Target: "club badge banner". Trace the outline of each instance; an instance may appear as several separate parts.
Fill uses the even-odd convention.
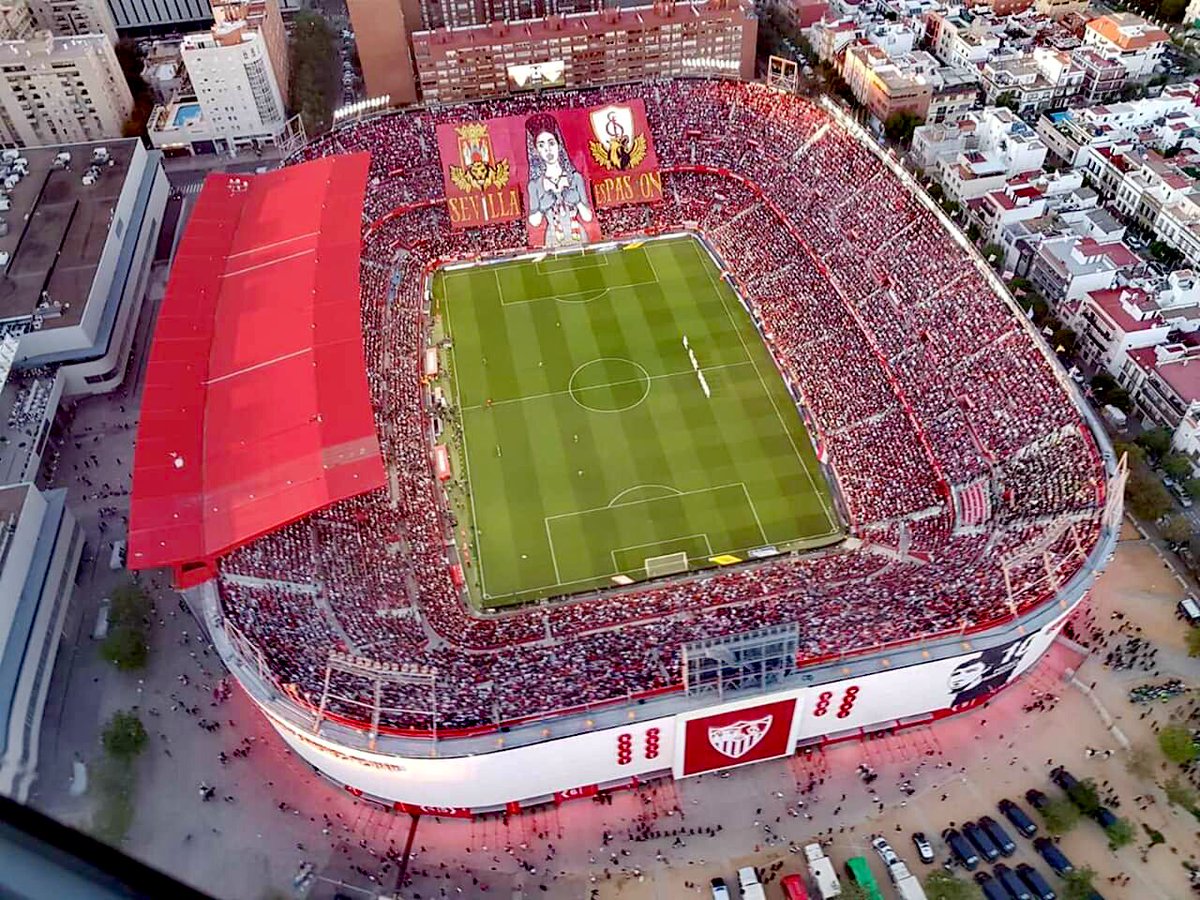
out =
[[[454,228],[479,227],[525,218],[530,246],[552,248],[582,246],[601,238],[595,209],[661,200],[662,183],[642,101],[634,99],[628,103],[490,119],[486,121],[439,125],[437,135],[449,214]]]

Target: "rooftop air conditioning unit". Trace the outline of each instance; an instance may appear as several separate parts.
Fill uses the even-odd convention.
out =
[[[92,156],[94,162],[104,162],[108,160],[110,155],[108,149],[105,147],[98,147],[93,149]]]

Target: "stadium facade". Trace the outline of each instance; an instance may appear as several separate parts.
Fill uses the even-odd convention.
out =
[[[167,462],[170,443],[139,441],[131,525],[131,566],[170,564],[226,665],[287,744],[321,774],[358,796],[409,812],[464,817],[632,787],[653,777],[684,777],[791,755],[803,748],[926,724],[984,703],[1038,662],[1115,550],[1124,477],[1099,422],[1005,288],[956,229],[900,168],[836,109],[734,82],[658,82],[635,131],[652,134],[656,146],[605,171],[604,153],[582,151],[574,163],[595,207],[560,226],[507,205],[508,177],[525,192],[536,158],[520,159],[524,134],[502,116],[544,115],[556,96],[395,115],[353,124],[306,148],[297,162],[379,147],[366,198],[362,279],[365,355],[388,484],[381,488],[360,414],[337,435],[321,427],[322,396],[359,411],[363,387],[352,378],[330,393],[320,359],[312,361],[313,383],[282,424],[306,437],[284,453],[291,468],[318,488],[299,491],[290,479],[280,507],[263,466],[251,491],[233,477],[198,485],[189,465]],[[398,331],[414,344],[380,349],[375,318],[403,309],[418,320],[430,273],[445,264],[530,252],[578,252],[594,216],[607,239],[646,240],[665,233],[699,233],[721,257],[797,400],[844,507],[851,537],[836,549],[746,563],[686,580],[627,587],[624,594],[493,615],[467,611],[462,548],[436,505],[432,427],[405,432],[394,423],[427,416],[428,385],[414,386],[405,406],[384,389],[397,359],[428,360],[426,327]],[[904,267],[853,294],[842,268],[865,261],[834,256],[865,237],[854,222],[823,238],[763,190],[762,179],[811,162],[817,176],[870,171],[852,190],[880,216],[904,213],[899,230],[944,254],[961,304],[981,303],[1000,336],[969,319],[956,322],[955,345],[929,326],[896,325],[868,301],[904,290]],[[731,233],[758,220],[796,246],[847,309],[845,343],[868,349],[848,370],[877,380],[897,410],[861,413],[873,427],[889,415],[916,464],[889,455],[880,426],[862,430],[856,445],[834,406],[853,390],[825,396],[783,338],[790,325],[758,287],[794,266],[791,259],[752,269],[775,250]],[[1005,357],[982,369],[978,396],[947,376],[947,397],[921,397],[902,360],[914,347],[938,346],[947,370],[977,366],[1003,342],[1036,402],[1003,411]],[[220,192],[232,244],[270,216],[272,201],[295,207],[286,169],[268,176],[211,177],[205,191]],[[205,384],[268,374],[277,360],[310,353],[331,323],[313,315],[288,345],[208,357],[228,370],[191,373]],[[298,262],[260,235],[255,246],[207,248],[215,279]],[[563,95],[559,137],[571,145],[589,110],[634,107],[629,88]],[[191,527],[220,540],[181,535],[174,548],[157,541],[144,510],[191,509],[203,505]],[[426,147],[469,124],[470,153],[397,165],[382,147]],[[701,125],[738,119],[750,133],[733,150]],[[586,609],[607,602],[613,618],[589,627]],[[332,286],[310,273],[295,275],[315,296]],[[947,438],[950,413],[968,423],[957,443]],[[627,210],[645,202],[652,211],[631,229]],[[893,470],[862,474],[851,464],[864,458]],[[923,283],[912,288],[935,298],[949,286]],[[386,583],[378,570],[394,564],[404,576]],[[562,696],[543,699],[544,684],[562,682]],[[686,192],[713,183],[720,189],[693,200]],[[218,300],[209,312],[215,323],[231,311]],[[948,404],[937,420],[921,418],[934,403]],[[838,207],[839,198],[817,190],[815,201]],[[359,497],[338,470],[364,481]],[[475,179],[450,170],[476,161]],[[612,190],[610,176],[641,191]],[[290,241],[310,235],[301,222]],[[330,195],[311,188],[312,204]]]

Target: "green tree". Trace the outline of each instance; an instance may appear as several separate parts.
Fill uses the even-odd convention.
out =
[[[1089,815],[1097,811],[1101,805],[1095,781],[1089,778],[1078,782],[1072,786],[1068,793],[1069,799],[1084,813]]]
[[[117,588],[112,594],[110,613],[110,631],[100,646],[100,655],[106,660],[113,663],[122,671],[131,671],[143,668],[146,664],[149,652],[148,635],[148,625],[151,603],[143,589],[135,583],[129,582]]]
[[[134,102],[131,112],[123,126],[122,133],[124,137],[143,137],[146,133],[146,125],[153,110],[154,104],[153,93],[143,77],[144,55],[140,49],[137,41],[128,38],[118,41],[114,48],[116,55]]]
[[[978,243],[981,236],[981,231],[975,223],[969,223],[966,234],[969,240],[973,243]]]
[[[1168,453],[1171,447],[1172,431],[1163,427],[1159,427],[1144,432],[1136,438],[1136,443],[1145,450],[1152,457],[1157,459]]]
[[[1134,777],[1142,779],[1149,779],[1153,776],[1155,769],[1155,755],[1152,749],[1144,745],[1138,745],[1131,748],[1125,762],[1125,768]]]
[[[1062,877],[1065,883],[1062,895],[1063,900],[1087,900],[1092,892],[1095,873],[1089,866],[1073,870]]]
[[[132,626],[116,626],[111,629],[100,646],[100,653],[103,659],[114,664],[120,671],[132,671],[144,668],[148,658],[148,645],[143,631]]]
[[[338,58],[334,30],[320,15],[310,11],[300,11],[293,16],[289,47],[290,87],[290,108],[301,115],[307,134],[311,137],[326,131],[331,126],[333,110],[339,94]]]
[[[1060,352],[1073,356],[1077,348],[1078,340],[1076,333],[1071,329],[1065,326],[1056,329],[1051,337],[1051,342],[1056,352]]]
[[[1165,472],[1174,480],[1181,481],[1192,477],[1193,472],[1191,463],[1188,457],[1182,454],[1171,453],[1162,458],[1161,465]]]
[[[1189,810],[1195,810],[1197,806],[1197,793],[1185,779],[1176,774],[1163,783],[1162,787],[1170,803]]]
[[[111,596],[112,606],[110,612],[111,621],[117,625],[133,625],[145,627],[150,611],[151,604],[149,598],[143,589],[137,583],[129,582],[115,589]]]
[[[1200,478],[1189,478],[1183,482],[1183,489],[1188,493],[1191,498],[1196,499],[1200,498]]]
[[[1191,627],[1187,634],[1186,640],[1188,651],[1188,655],[1192,657],[1200,657],[1200,627]]]
[[[147,733],[139,717],[131,711],[118,711],[109,719],[102,734],[102,743],[106,752],[119,759],[128,761],[140,754],[144,748],[148,738]]]
[[[1067,833],[1077,825],[1081,816],[1079,808],[1068,799],[1064,798],[1050,801],[1040,812],[1045,821],[1048,832],[1054,836],[1060,836]]]
[[[936,202],[940,202],[944,197],[944,191],[941,185],[937,182],[933,182],[927,187],[927,192],[932,199]]]
[[[893,143],[906,147],[910,143],[914,130],[924,121],[921,117],[907,110],[901,110],[888,117],[884,124],[884,132],[887,139]]]
[[[1136,443],[1119,442],[1114,442],[1114,450],[1118,457],[1123,454],[1127,454],[1129,458],[1129,463],[1131,466],[1144,465],[1147,457],[1145,449]]]
[[[999,268],[1003,265],[1005,254],[1003,248],[999,245],[992,243],[988,243],[980,251],[982,256],[989,264],[995,268]]]
[[[1110,850],[1116,850],[1133,842],[1135,834],[1133,827],[1127,819],[1121,818],[1105,829],[1109,842]]]
[[[1016,93],[1011,91],[1002,93],[998,95],[995,101],[995,105],[1007,108],[1014,112],[1020,111]]]
[[[965,881],[942,869],[937,869],[928,874],[924,881],[924,888],[928,900],[976,900],[980,895],[979,888],[973,883]]]
[[[1145,519],[1156,520],[1171,510],[1174,506],[1172,499],[1159,479],[1144,466],[1132,467],[1126,483],[1126,500],[1129,508],[1136,515]]]
[[[1198,751],[1188,728],[1178,724],[1165,725],[1159,732],[1158,739],[1160,748],[1168,760],[1179,765],[1186,765],[1197,759]]]
[[[1168,22],[1177,23],[1182,22],[1188,4],[1187,0],[1163,0],[1158,9],[1158,16]]]
[[[1165,540],[1174,544],[1185,544],[1192,535],[1192,526],[1186,516],[1177,514],[1169,516],[1161,528],[1162,535]]]

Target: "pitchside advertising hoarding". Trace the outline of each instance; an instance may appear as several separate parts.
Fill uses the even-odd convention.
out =
[[[438,126],[437,135],[449,214],[453,228],[481,227],[525,218],[530,246],[556,249],[583,246],[601,238],[595,210],[622,205],[658,201],[662,196],[662,184],[643,102],[637,99],[622,104],[547,112]]]
[[[758,762],[791,754],[798,745],[826,736],[844,736],[943,711],[969,709],[1025,671],[1044,653],[1065,619],[1065,615],[1045,627],[992,648],[965,652],[958,656],[755,698],[750,700],[537,743],[467,756],[400,757],[344,747],[324,736],[299,729],[264,707],[270,721],[296,753],[349,790],[393,802],[400,810],[433,815],[466,816],[473,809],[501,807],[514,801],[542,798],[560,802],[665,771],[684,777]],[[452,741],[439,743],[441,754],[453,752]]]

